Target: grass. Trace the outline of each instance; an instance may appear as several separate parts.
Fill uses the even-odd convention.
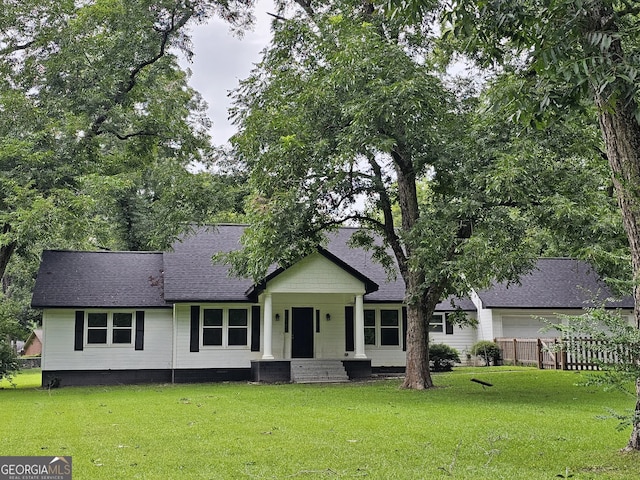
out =
[[[343,385],[259,385],[238,383],[65,388],[50,391],[39,389],[39,371],[19,375],[16,388],[0,383],[1,455],[72,455],[75,479],[208,479],[351,478],[390,479],[554,479],[628,479],[640,477],[640,455],[618,453],[626,443],[629,431],[616,431],[616,420],[598,420],[607,407],[623,410],[633,406],[632,398],[576,385],[583,377],[581,373],[498,368],[462,369],[435,377],[438,388],[423,392],[400,390],[398,379]],[[474,376],[495,385],[485,388],[468,380]]]

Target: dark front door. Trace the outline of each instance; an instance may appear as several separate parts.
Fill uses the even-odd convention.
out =
[[[313,308],[292,308],[292,358],[313,358],[314,347]]]

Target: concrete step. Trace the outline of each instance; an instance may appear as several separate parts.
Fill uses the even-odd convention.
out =
[[[350,382],[341,360],[336,360],[296,359],[291,360],[291,380],[295,383],[333,383]]]

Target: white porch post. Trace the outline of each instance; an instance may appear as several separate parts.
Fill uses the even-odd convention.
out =
[[[357,295],[355,299],[355,358],[367,358],[365,352],[364,329],[364,316],[363,295]]]
[[[272,352],[272,295],[266,292],[264,300],[264,310],[263,321],[264,327],[263,348],[263,352],[262,359],[274,359]]]

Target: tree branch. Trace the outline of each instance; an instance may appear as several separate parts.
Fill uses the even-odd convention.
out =
[[[288,19],[284,17],[273,13],[267,12],[266,13],[271,16],[277,20],[282,21],[287,21]]]
[[[17,52],[18,51],[25,50],[27,49],[36,43],[34,39],[24,44],[18,44],[8,45],[7,47],[0,49],[0,55],[6,55]]]
[[[17,243],[14,239],[4,245],[0,246],[0,279],[4,278],[3,277],[9,262],[13,254],[17,247]],[[11,224],[5,222],[2,227],[2,235],[8,235],[11,230]]]
[[[631,2],[628,0],[623,0],[624,8],[616,12],[618,16],[622,17],[628,15],[635,16],[640,15],[640,5],[637,4],[637,2]]]
[[[108,118],[108,113],[115,107],[123,103],[127,95],[136,85],[138,76],[144,68],[154,64],[165,56],[167,46],[173,33],[177,31],[185,25],[194,13],[193,6],[188,11],[178,18],[175,9],[172,13],[170,24],[165,29],[153,27],[157,32],[161,34],[160,47],[158,53],[149,59],[133,67],[126,80],[122,82],[118,90],[109,104],[104,106],[106,111],[95,119],[90,129],[94,136],[106,132],[100,129]]]
[[[312,7],[311,6],[311,2],[308,0],[295,0],[297,4],[301,6],[306,13],[312,18],[314,17],[315,13]]]
[[[368,155],[368,161],[374,173],[374,189],[378,194],[380,198],[379,203],[383,213],[384,220],[381,226],[386,239],[393,251],[401,274],[405,279],[408,272],[408,267],[407,258],[399,238],[395,230],[392,208],[392,204],[382,178],[382,169],[375,159],[373,155]]]
[[[103,129],[95,135],[100,135],[106,133],[112,134],[113,135],[120,140],[127,140],[131,138],[138,137],[144,137],[142,136],[153,137],[159,135],[154,132],[144,131],[140,131],[132,133],[126,134],[120,134],[114,130],[108,129]]]

